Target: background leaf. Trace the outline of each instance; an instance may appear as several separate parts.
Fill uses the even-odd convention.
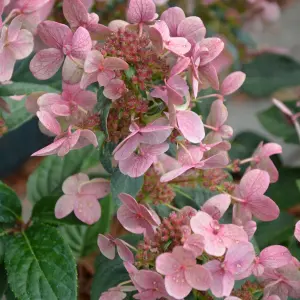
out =
[[[34,92],[58,93],[60,91],[48,85],[35,83],[21,82],[13,82],[15,83],[4,85],[0,85],[0,96],[5,96],[24,95],[28,95]]]
[[[107,172],[111,174],[115,171],[115,170],[117,168],[113,167],[112,162],[113,155],[112,154],[113,151],[116,146],[114,143],[110,142],[104,142],[102,146],[99,150],[99,158],[102,165]]]
[[[27,187],[28,198],[33,202],[36,202],[47,196],[62,195],[61,187],[65,179],[74,174],[81,172],[98,163],[97,151],[93,146],[89,146],[82,149],[72,151],[62,158],[57,156],[48,156],[31,175],[28,180]]]
[[[31,226],[27,231],[15,236],[10,236],[6,244],[5,259],[5,267],[7,271],[9,284],[18,299],[23,300],[41,299],[46,300],[52,300],[59,299],[63,300],[70,299],[76,299],[77,292],[76,275],[76,267],[74,259],[68,246],[65,244],[63,239],[55,228],[44,225]]]
[[[22,209],[20,201],[18,197],[13,190],[6,185],[0,181],[0,222],[5,223],[10,223],[16,221],[16,220],[21,218]]]
[[[104,96],[103,94],[104,88],[102,87],[98,89],[97,96],[97,104],[95,109],[99,112],[100,120],[101,124],[101,128],[105,133],[107,137],[108,135],[107,120],[111,106],[112,106],[112,101]]]

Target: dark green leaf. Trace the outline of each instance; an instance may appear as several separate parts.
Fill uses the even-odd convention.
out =
[[[275,136],[282,138],[287,143],[299,144],[299,140],[294,126],[290,119],[285,115],[276,107],[272,105],[272,107],[258,114],[258,118],[263,127],[269,132]],[[296,101],[286,101],[284,105],[288,106],[291,110],[296,112]]]
[[[62,158],[57,156],[50,156],[45,159],[29,178],[27,185],[28,198],[33,202],[37,202],[44,197],[57,195],[58,196],[62,195],[61,187],[65,179],[74,174],[81,172],[98,163],[97,150],[91,146],[89,146],[82,149],[72,151]]]
[[[271,222],[258,222],[258,228],[256,234],[255,232],[255,237],[258,245],[260,249],[262,249],[268,246],[273,244],[277,244],[286,243],[293,234],[295,223],[294,217],[285,212],[281,212],[279,218]]]
[[[289,243],[288,247],[292,255],[295,257],[299,260],[300,260],[300,243],[296,240],[294,236],[293,235],[290,239],[290,243]]]
[[[13,82],[15,83],[4,85],[0,85],[0,96],[4,96],[23,95],[28,95],[34,92],[44,92],[55,93],[59,92],[58,90],[48,85],[39,84],[35,83],[21,82]]]
[[[16,297],[21,300],[28,300],[37,299],[50,300],[59,299],[63,300],[68,299],[76,299],[77,292],[76,275],[76,264],[69,248],[64,242],[64,240],[55,228],[43,225],[30,227],[27,231],[15,236],[10,236],[6,244],[5,261],[5,267],[7,271],[9,284]]]
[[[114,202],[118,207],[120,203],[118,196],[121,193],[125,193],[129,194],[134,197],[135,197],[140,190],[142,186],[144,181],[144,177],[143,176],[136,178],[132,178],[128,176],[123,174],[118,170],[113,173],[113,174],[111,178],[111,188],[112,198]]]
[[[8,223],[15,222],[16,220],[21,218],[21,214],[22,210],[20,201],[18,197],[13,190],[6,185],[0,181],[0,222],[4,223]]]
[[[257,97],[266,97],[271,95],[278,90],[282,88],[296,86],[300,84],[300,64],[290,57],[282,55],[269,53],[267,54],[263,54],[256,57],[249,63],[243,66],[242,71],[246,73],[247,77],[245,82],[242,87],[242,91],[252,96]]]
[[[112,154],[116,146],[114,143],[110,142],[104,142],[102,146],[99,151],[99,158],[102,165],[107,172],[111,174],[115,171],[115,167],[113,167],[112,162],[113,155]]]
[[[54,212],[56,203],[59,197],[55,196],[48,196],[43,198],[35,204],[32,214],[32,221],[35,222],[40,223],[44,223],[58,225],[62,225],[66,224],[73,225],[82,225],[85,223],[83,223],[78,219],[76,217],[73,213],[70,215],[62,219],[57,219]]]
[[[1,300],[7,288],[7,278],[6,271],[3,265],[0,265],[0,298]]]
[[[97,95],[97,100],[96,111],[99,113],[101,125],[101,128],[105,133],[107,137],[108,135],[107,120],[112,103],[112,101],[104,96],[103,93],[104,88],[102,87],[103,88],[99,88]]]
[[[102,210],[102,215],[99,221],[91,226],[83,225],[67,225],[60,228],[61,232],[65,240],[71,248],[74,256],[78,259],[88,255],[97,249],[97,238],[98,234],[102,233],[103,234],[108,232],[110,227],[111,222],[113,217],[113,206],[110,194],[108,196],[101,200],[100,201],[101,206]]]

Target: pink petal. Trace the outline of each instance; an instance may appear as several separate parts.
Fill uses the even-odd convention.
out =
[[[9,44],[9,48],[13,53],[15,58],[19,60],[19,59],[23,59],[30,55],[33,49],[34,43],[32,34],[27,30],[23,29],[19,32],[17,39]]]
[[[65,104],[53,104],[51,107],[51,111],[57,116],[69,116],[71,115],[71,111],[69,106]]]
[[[62,75],[63,81],[69,84],[76,84],[80,82],[83,74],[83,68],[77,63],[74,60],[67,56],[64,62],[62,70]]]
[[[212,156],[207,159],[202,161],[194,167],[201,169],[208,169],[219,168],[223,168],[227,166],[229,162],[229,160],[227,152],[223,151],[220,152]]]
[[[200,143],[203,139],[205,137],[205,133],[204,126],[200,117],[195,113],[191,111],[180,111],[178,112],[177,113],[177,119],[178,127],[182,134],[186,139],[192,143]]]
[[[111,21],[108,25],[108,28],[115,32],[117,32],[119,29],[124,28],[128,25],[129,25],[129,23],[123,20],[117,20],[119,19]]]
[[[259,162],[256,164],[254,168],[257,168],[261,170],[265,171],[269,174],[271,183],[277,182],[279,177],[279,173],[276,167],[272,161],[269,157],[264,157],[266,158],[261,158]]]
[[[246,78],[246,74],[242,72],[238,71],[239,72],[234,72],[228,75],[224,80],[220,88],[221,94],[226,96],[231,94],[238,90],[241,87],[244,82]]]
[[[206,235],[207,232],[210,231],[211,227],[211,225],[210,225],[213,220],[211,216],[204,212],[200,211],[198,211],[196,215],[197,216],[193,216],[190,221],[190,225],[193,231],[194,232],[201,235]]]
[[[295,226],[294,235],[296,239],[300,242],[300,221],[298,221]]]
[[[166,22],[169,28],[171,36],[177,36],[177,30],[179,23],[185,19],[185,14],[183,10],[181,8],[177,7],[173,7],[164,11],[161,16],[160,20]]]
[[[83,195],[95,195],[97,199],[103,198],[110,193],[110,183],[108,180],[100,178],[96,178],[86,182],[85,182],[79,185],[79,193]]]
[[[146,155],[149,156],[155,156],[160,155],[166,152],[169,148],[169,144],[165,142],[166,143],[151,145],[142,144],[140,147],[141,151]]]
[[[133,212],[138,212],[139,210],[139,205],[135,199],[130,195],[125,193],[122,193],[118,195],[118,196],[121,202],[125,205]]]
[[[32,73],[37,79],[44,80],[51,78],[54,74],[56,74],[59,69],[61,66],[64,60],[64,56],[62,52],[58,49],[52,48],[48,48],[50,49],[45,49],[38,52],[33,58],[30,63],[30,70]]]
[[[219,90],[219,83],[218,74],[215,68],[212,63],[209,63],[199,68],[201,80],[204,81],[204,80],[208,82],[208,83],[213,89],[218,90]],[[201,76],[202,74],[202,78]]]
[[[182,59],[181,57],[171,70],[170,77],[181,74],[183,72],[189,67],[191,60],[189,57],[183,57]]]
[[[273,99],[272,101],[274,105],[278,108],[285,114],[291,117],[293,116],[293,112],[283,103],[280,101],[276,99]]]
[[[210,110],[210,112],[208,116],[206,121],[207,125],[208,125],[212,126],[218,129],[221,126],[225,123],[228,117],[228,111],[222,100],[215,100],[212,104]]]
[[[265,267],[270,268],[277,268],[281,267],[290,263],[292,259],[292,256],[289,250],[285,247],[279,245],[275,245],[266,248],[262,250],[259,256],[260,263]]]
[[[200,44],[202,48],[204,47],[208,49],[208,55],[207,55],[202,58],[201,57],[201,61],[200,65],[202,66],[205,65],[213,60],[223,51],[224,47],[224,43],[221,39],[217,38],[205,38]]]
[[[126,70],[130,67],[129,66],[123,59],[115,57],[108,57],[104,59],[103,66],[106,68],[104,69],[113,70]]]
[[[99,51],[95,50],[91,50],[87,55],[84,64],[84,71],[87,73],[99,72],[99,67],[102,66],[104,59],[103,55]]]
[[[221,233],[223,242],[224,244],[227,248],[240,242],[248,242],[248,236],[247,234],[241,226],[239,226],[232,224],[224,224],[223,227],[223,232]]]
[[[34,11],[38,10],[44,6],[48,1],[49,0],[22,0],[24,1],[19,1],[18,5],[23,13],[28,14]]]
[[[161,33],[158,29],[154,27],[150,27],[149,30],[149,37],[155,50],[158,54],[161,54],[164,48],[164,44],[163,37]]]
[[[228,296],[230,297],[227,297],[223,300],[241,300],[243,299],[233,296]],[[280,300],[279,298],[278,300]]]
[[[14,67],[16,60],[11,51],[5,47],[0,53],[0,62],[1,60],[0,69],[0,82],[2,82],[7,81],[11,79],[13,73]]]
[[[211,285],[212,279],[210,272],[202,266],[200,265],[196,265],[194,266],[186,269],[184,273],[187,283],[195,289],[202,291],[205,291],[209,289]]]
[[[178,27],[177,31],[177,35],[183,37],[185,37],[190,43],[194,44],[199,42],[204,38],[206,33],[206,29],[202,21],[199,17],[192,16],[185,19],[181,21]]]
[[[204,246],[204,239],[202,235],[197,234],[193,234],[189,236],[188,237],[184,243],[183,248],[192,252],[193,252],[194,256],[196,257],[200,256],[203,252]]]
[[[55,216],[57,219],[61,219],[65,217],[71,213],[73,211],[74,207],[74,202],[76,198],[72,195],[62,195],[58,200],[55,206]]]
[[[53,48],[62,49],[64,45],[71,44],[71,40],[73,35],[72,32],[69,27],[63,24],[52,21],[44,21],[38,25],[38,33],[43,42],[48,46]]]
[[[77,174],[76,174],[67,178],[64,182],[62,186],[62,189],[64,193],[69,195],[73,195],[77,194],[80,184],[85,182],[89,181],[89,176],[83,173],[79,173]]]
[[[190,267],[196,265],[196,259],[192,252],[184,249],[182,246],[177,246],[173,249],[172,253],[173,257],[182,265],[180,266]]]
[[[85,28],[81,27],[79,27],[75,32],[72,39],[72,48],[71,53],[73,57],[80,59],[85,59],[89,51],[91,50],[92,46],[92,41],[89,33]]]
[[[250,199],[252,200],[247,203],[249,203],[248,205],[252,212],[254,216],[260,220],[265,221],[272,221],[278,218],[280,211],[278,207],[274,201],[268,197],[263,195],[262,196],[253,198]]]
[[[104,96],[113,101],[118,99],[122,96],[125,91],[125,84],[123,80],[119,79],[112,79],[109,84],[106,86],[105,87],[103,94]]]
[[[173,170],[163,175],[160,179],[161,182],[167,182],[171,181],[176,178],[183,174],[188,170],[192,168],[194,166],[185,166],[178,169]]]
[[[166,23],[166,22],[159,20],[160,21],[156,21],[153,27],[150,27],[156,29],[160,34],[162,40],[168,42],[170,39],[170,32],[168,27]],[[157,40],[157,41],[158,42],[160,39]],[[156,39],[155,40],[156,42]]]
[[[69,152],[76,144],[80,136],[80,130],[76,130],[76,131],[70,134],[66,137],[64,142],[58,150],[57,155],[59,156],[63,156],[69,153]]]
[[[74,101],[80,106],[88,111],[92,111],[95,106],[97,102],[97,96],[95,93],[88,91],[81,91],[74,97],[73,101]]]
[[[177,154],[178,160],[182,165],[193,165],[199,162],[200,162],[203,157],[204,154],[202,150],[199,146],[193,145],[185,148],[181,147],[178,152]]]
[[[180,37],[173,37],[165,44],[165,48],[177,55],[181,56],[187,53],[191,50],[191,45],[186,38]]]
[[[158,256],[155,263],[156,269],[156,271],[164,275],[171,275],[175,273],[179,270],[181,266],[177,259],[170,253],[165,253]]]
[[[115,160],[124,160],[130,157],[131,155],[136,149],[140,142],[140,135],[136,134],[134,134],[128,139],[127,140],[121,147],[117,149],[117,148],[115,149],[114,156]]]
[[[106,257],[111,260],[113,260],[115,257],[115,244],[107,237],[101,234],[99,234],[98,237],[97,242],[100,252]]]
[[[31,114],[36,114],[36,113],[39,109],[39,107],[37,103],[37,99],[42,95],[43,95],[43,92],[33,92],[35,93],[31,93],[26,99],[25,106],[28,112],[33,113]]]
[[[176,75],[172,77],[166,82],[166,86],[168,94],[168,102],[170,102],[175,105],[182,105],[184,101],[183,98],[183,92],[185,92],[186,86],[186,82],[178,75]]]
[[[154,19],[156,11],[156,7],[153,1],[151,0],[130,0],[127,12],[127,18],[128,22],[133,24],[150,22]]]
[[[52,111],[52,105],[57,104],[61,105],[66,104],[61,97],[62,96],[54,93],[47,93],[42,95],[37,99],[37,103],[40,109],[40,110],[49,112],[50,114]]]
[[[85,6],[80,0],[64,0],[63,5],[63,13],[66,19],[72,28],[76,28],[85,24],[89,21],[87,8]]]
[[[76,217],[86,224],[91,225],[95,223],[100,219],[101,213],[101,207],[96,197],[94,196],[88,195],[84,195],[82,196],[77,196],[77,198],[75,202],[74,211]]]
[[[89,85],[95,82],[97,82],[97,77],[98,73],[96,72],[94,73],[83,73],[80,84],[80,87],[83,89],[87,88]]]
[[[45,156],[47,155],[56,154],[61,146],[65,142],[66,138],[62,138],[57,140],[56,141],[40,150],[32,154],[31,156]]]
[[[186,297],[191,292],[192,288],[187,282],[185,278],[184,270],[180,270],[172,275],[167,275],[165,278],[165,286],[168,294],[173,297],[177,299],[181,299]]]
[[[158,145],[164,143],[170,135],[172,131],[172,127],[168,126],[163,126],[149,125],[141,129],[142,134],[140,136],[140,143],[143,143],[151,145]],[[164,152],[160,153],[161,154]]]
[[[282,153],[282,149],[281,145],[280,145],[276,143],[265,143],[261,148],[259,152],[259,156],[262,157],[268,157],[273,155]]]
[[[61,128],[59,122],[49,113],[45,111],[38,111],[37,114],[37,116],[42,124],[50,131],[56,134],[56,135],[60,135],[61,133]]]
[[[115,240],[115,241],[117,248],[118,253],[120,257],[123,261],[127,261],[133,263],[134,261],[134,256],[133,254],[127,246],[122,240],[118,239]]]
[[[71,147],[74,149],[80,149],[88,145],[92,145],[91,144],[95,147],[98,147],[98,142],[97,137],[93,131],[86,129],[82,130],[80,130],[79,135],[79,137],[75,144]]]
[[[105,87],[110,83],[113,78],[115,78],[115,73],[114,71],[106,70],[105,71],[99,72],[97,78],[97,80],[100,86],[104,86]]]
[[[149,289],[155,289],[159,290],[164,289],[164,282],[162,276],[154,271],[146,270],[142,270],[138,272],[138,276],[136,276],[136,280],[139,286],[140,286],[144,289],[148,290]]]
[[[231,203],[231,199],[229,195],[225,194],[220,194],[208,199],[200,209],[210,215],[213,219],[218,220],[222,217],[229,207]]]

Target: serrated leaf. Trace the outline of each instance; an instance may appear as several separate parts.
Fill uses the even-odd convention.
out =
[[[43,223],[57,225],[63,225],[67,224],[72,225],[83,225],[85,224],[78,219],[76,217],[73,213],[66,217],[62,219],[57,219],[55,216],[55,206],[57,201],[59,197],[55,196],[48,196],[43,198],[35,204],[35,205],[32,212],[32,221],[35,223]]]
[[[58,90],[48,85],[34,83],[22,82],[13,82],[15,83],[4,85],[0,85],[0,96],[5,96],[24,95],[28,95],[34,92],[41,92],[56,93],[60,92]]]
[[[95,264],[95,274],[93,280],[92,288],[91,293],[91,300],[98,300],[101,294],[106,291],[110,288],[114,287],[123,282],[129,280],[129,276],[123,264],[123,262],[118,256],[113,260],[108,259],[101,254],[97,258]],[[136,246],[141,237],[137,235],[127,235],[129,236],[120,237],[131,245]]]
[[[114,166],[113,168],[112,161],[113,156],[112,153],[116,146],[114,143],[110,142],[104,142],[102,146],[99,150],[99,158],[102,165],[107,172],[111,174],[114,172],[116,168]]]
[[[296,130],[293,124],[286,115],[284,115],[277,107],[273,106],[268,109],[258,114],[258,118],[263,127],[269,132],[275,136],[282,138],[286,143],[299,144],[299,139],[297,135]],[[284,104],[289,107],[293,111],[297,112],[296,103],[297,101],[285,101]]]
[[[77,294],[76,273],[76,265],[70,250],[59,233],[55,228],[44,225],[30,227],[27,231],[15,236],[10,236],[6,243],[5,262],[5,267],[7,271],[9,284],[12,290],[18,299],[23,300],[41,299],[46,300],[55,300],[76,299]]]
[[[62,195],[61,187],[65,179],[72,175],[83,171],[98,163],[98,151],[91,146],[89,146],[82,149],[72,151],[62,158],[54,155],[47,157],[31,175],[28,180],[27,187],[28,198],[34,203],[40,200],[44,197],[57,195],[58,196]]]
[[[16,220],[21,218],[21,216],[22,210],[20,201],[18,197],[13,190],[6,185],[0,181],[0,222],[4,223],[8,223],[15,222]]]
[[[102,212],[100,220],[96,223],[90,226],[84,225],[70,225],[64,226],[60,228],[62,234],[65,240],[69,245],[76,259],[87,256],[88,255],[97,249],[97,237],[99,233],[104,234],[108,232],[110,227],[111,222],[113,217],[113,207],[111,197],[111,195],[109,195],[100,201]]]
[[[105,133],[107,137],[108,135],[107,120],[111,106],[112,106],[112,101],[104,96],[103,94],[104,88],[102,87],[98,89],[97,96],[97,104],[95,110],[99,113],[101,125],[101,128]]]
[[[270,53],[266,53],[258,56],[254,58],[251,62],[243,65],[242,71],[247,74],[246,80],[241,89],[241,90],[250,95],[256,97],[266,97],[271,95],[278,90],[282,88],[296,86],[300,84],[300,64],[292,58],[288,56]]]
[[[114,202],[118,207],[120,203],[118,196],[121,193],[125,193],[129,194],[134,197],[135,197],[140,190],[143,185],[144,181],[144,177],[143,176],[136,178],[132,178],[128,176],[121,173],[119,169],[112,174],[111,181],[111,188],[112,198]]]

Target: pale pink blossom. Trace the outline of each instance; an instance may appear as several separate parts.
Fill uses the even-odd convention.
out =
[[[178,153],[178,160],[182,166],[169,172],[168,172],[161,177],[161,182],[166,182],[170,181],[179,176],[192,169],[206,169],[221,168],[225,167],[228,163],[228,157],[226,152],[222,151],[206,159],[203,159],[203,152],[199,146],[190,146],[184,149],[180,149]]]
[[[110,191],[110,182],[107,180],[99,178],[90,180],[86,174],[82,173],[77,174],[69,177],[64,181],[62,188],[64,195],[59,198],[56,204],[55,209],[55,214],[56,218],[60,219],[65,217],[73,211],[78,219],[85,223],[90,225],[98,221],[101,215],[101,207],[97,199],[104,198]]]
[[[165,275],[165,286],[168,294],[176,299],[180,299],[185,297],[191,292],[192,288],[202,291],[206,291],[210,288],[212,280],[210,273],[204,268],[200,265],[198,265],[195,257],[191,251],[187,250],[180,246],[178,246],[173,249],[172,253],[165,253],[158,256],[156,260],[156,271],[164,275]]]
[[[220,90],[221,94],[225,96],[232,94],[238,90],[242,85],[244,82],[246,78],[246,74],[240,71],[238,71],[230,74],[225,78],[221,85]]]
[[[84,72],[83,76],[81,80],[81,88],[85,88],[92,83],[98,81],[100,86],[107,86],[112,79],[115,78],[115,72],[113,71],[120,70],[125,70],[129,67],[127,63],[123,60],[119,58],[113,57],[108,57],[104,58],[100,51],[95,50],[91,50],[87,55],[86,59],[84,63]]]
[[[132,253],[129,249],[126,243],[122,240],[117,238],[113,238],[111,235],[107,234],[106,236],[99,233],[97,243],[100,251],[104,256],[111,260],[115,259],[115,250],[117,249],[118,254],[123,261],[127,261],[133,263],[134,261],[134,257]]]
[[[204,264],[205,268],[211,272],[212,278],[211,290],[214,296],[219,297],[229,296],[231,293],[234,286],[235,278],[242,279],[240,275],[244,273],[248,269],[252,263],[255,257],[255,252],[252,244],[248,242],[246,243],[240,242],[242,243],[234,244],[228,249],[223,262],[216,260],[209,261],[208,263]]]
[[[118,209],[117,214],[118,219],[124,228],[130,232],[138,234],[143,234],[146,236],[151,237],[154,235],[155,229],[159,224],[160,220],[153,215],[152,211],[151,211],[143,205],[136,202],[136,200],[128,194],[122,193],[118,195],[123,205]]]
[[[231,200],[230,195],[224,194],[219,194],[207,200],[201,208],[202,211],[210,215],[213,219],[218,220],[220,220],[225,213],[229,207],[231,203]]]
[[[203,252],[205,243],[204,238],[202,235],[196,234],[190,234],[186,239],[183,246],[184,249],[187,250],[191,251],[194,255],[196,257],[200,256]],[[193,214],[194,216],[194,213]]]
[[[245,174],[241,180],[239,185],[235,189],[234,194],[234,198],[235,202],[233,210],[236,217],[240,219],[242,215],[250,217],[253,215],[260,220],[265,221],[271,221],[276,219],[279,215],[279,209],[275,202],[264,194],[267,190],[269,186],[270,182],[270,178],[267,172],[260,170],[256,169],[250,171]]]
[[[112,79],[105,87],[103,93],[103,94],[105,97],[114,101],[120,98],[124,95],[127,90],[126,86],[124,81],[120,79]]]
[[[38,25],[38,33],[43,42],[50,48],[39,51],[32,60],[30,64],[30,70],[37,79],[44,80],[51,78],[59,69],[62,65],[66,55],[66,60],[63,67],[63,76],[64,80],[68,79],[72,83],[76,78],[76,82],[80,81],[81,76],[76,75],[74,80],[72,78],[78,70],[77,65],[83,66],[83,62],[92,47],[92,41],[89,33],[84,27],[79,27],[74,34],[68,26],[52,21],[45,21]]]
[[[221,224],[216,220],[214,220],[211,216],[204,212],[200,211],[195,216],[191,218],[191,227],[194,233],[199,234],[203,236],[205,240],[205,244],[204,249],[208,254],[216,256],[221,256],[225,254],[226,249],[238,242],[248,242],[248,237],[245,231],[240,227],[236,225],[232,224]]]
[[[247,234],[248,236],[249,241],[252,239],[257,229],[257,225],[255,221],[252,220],[252,216],[248,214],[240,214],[236,215],[236,211],[234,209],[233,214],[233,224],[237,225],[242,227]]]
[[[273,183],[277,181],[279,176],[278,170],[270,158],[273,155],[282,153],[282,148],[279,144],[275,143],[269,143],[263,144],[263,142],[259,144],[252,157],[251,165],[251,169],[258,169],[266,171],[269,174],[270,178],[270,182]]]
[[[129,3],[127,11],[127,21],[132,24],[139,24],[148,23],[155,20],[157,18],[156,9],[155,3],[151,0],[130,0]]]
[[[34,43],[32,34],[26,29],[21,29],[22,24],[18,18],[14,18],[8,27],[4,26],[2,27],[0,39],[0,62],[1,60],[0,69],[0,82],[7,81],[11,79],[14,67],[16,61],[26,58],[32,52]]]
[[[294,235],[296,239],[300,242],[300,221],[298,221],[295,226]]]
[[[269,268],[274,269],[282,267],[288,264],[292,261],[292,256],[289,250],[285,247],[278,245],[274,245],[266,248],[262,250],[259,256],[255,259],[252,267],[252,271],[255,276],[261,276],[266,268]]]

